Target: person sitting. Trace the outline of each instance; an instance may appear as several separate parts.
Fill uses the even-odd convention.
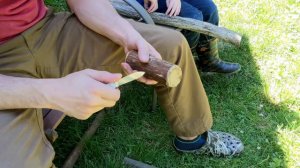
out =
[[[207,22],[212,24],[218,26],[219,22],[219,18],[217,6],[215,4],[212,0],[136,0],[146,8],[149,13],[154,12],[154,11],[167,14],[169,16],[178,16],[195,19],[201,21]],[[234,73],[238,72],[241,68],[240,64],[236,63],[232,63],[223,61],[219,58],[218,47],[218,40],[217,38],[191,31],[183,30],[182,33],[186,38],[189,44],[193,54],[196,63],[199,69],[203,72],[223,73],[227,74]]]
[[[171,88],[158,84],[154,81],[146,78],[141,78],[140,82],[151,85],[155,88],[161,106],[164,110],[171,128],[175,135],[174,142],[175,150],[183,152],[191,152],[216,156],[238,155],[243,151],[244,147],[240,139],[228,133],[212,131],[212,117],[208,100],[187,42],[183,35],[177,31],[137,22],[120,17],[108,1],[90,0],[68,0],[69,7],[74,13],[65,12],[55,13],[51,9],[47,8],[42,0],[2,0],[0,7],[0,116],[0,161],[2,167],[44,168],[53,166],[53,161],[55,154],[54,149],[45,136],[43,126],[42,107],[62,111],[67,115],[82,120],[86,119],[103,108],[113,107],[120,97],[120,89],[111,87],[107,84],[117,81],[121,78],[122,69],[128,74],[134,71],[128,64],[123,62],[126,52],[133,50],[137,51],[140,61],[147,63],[150,55],[168,61],[177,65],[182,69],[182,80],[177,87]]]

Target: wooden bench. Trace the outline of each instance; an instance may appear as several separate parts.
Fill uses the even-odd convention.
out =
[[[189,18],[185,18],[177,16],[171,17],[162,13],[155,12],[148,14],[142,6],[134,0],[110,0],[112,4],[119,14],[126,17],[131,18],[138,20],[142,19],[144,21],[149,24],[153,24],[154,23],[160,25],[166,26],[177,29],[183,29],[201,33],[221,39],[225,41],[233,44],[239,46],[242,38],[239,34],[223,27],[221,27],[205,22]]]

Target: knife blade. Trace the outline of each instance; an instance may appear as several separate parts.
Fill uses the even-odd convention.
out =
[[[130,82],[136,80],[141,77],[146,73],[142,71],[137,71],[139,72],[135,72],[122,78],[119,81],[112,83],[107,84],[111,86],[111,87],[118,88],[120,86]]]

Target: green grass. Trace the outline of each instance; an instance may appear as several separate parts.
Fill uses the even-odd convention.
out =
[[[241,138],[246,146],[243,154],[236,158],[214,158],[207,156],[200,156],[188,154],[179,154],[174,151],[171,144],[173,135],[162,111],[158,109],[155,113],[150,112],[152,89],[137,83],[132,84],[126,89],[122,89],[122,96],[120,102],[106,115],[104,120],[94,137],[89,141],[75,167],[124,167],[122,161],[125,156],[151,164],[158,167],[263,167],[300,167],[300,42],[300,5],[299,0],[268,0],[260,1],[216,0],[220,13],[221,25],[239,33],[243,35],[243,40],[240,48],[221,42],[220,47],[220,54],[223,59],[241,63],[242,71],[232,76],[217,75],[213,76],[203,76],[202,79],[208,95],[214,117],[214,124],[213,129],[230,132]],[[92,120],[82,121],[68,118],[58,127],[59,138],[54,145],[57,152],[55,162],[56,166],[61,166],[69,153],[80,139]],[[57,0],[47,0],[48,4],[55,7],[58,11],[66,9],[64,2]]]

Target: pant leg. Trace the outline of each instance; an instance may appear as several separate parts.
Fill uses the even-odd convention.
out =
[[[183,136],[193,136],[201,134],[211,128],[212,124],[212,117],[207,97],[200,78],[189,46],[185,38],[181,33],[177,31],[150,25],[146,25],[142,23],[133,23],[134,27],[142,34],[142,36],[154,46],[162,56],[163,59],[178,65],[182,68],[183,76],[182,80],[178,86],[174,88],[170,88],[163,86],[159,86],[155,87],[158,94],[159,101],[166,114],[172,129],[176,135]]]
[[[219,24],[219,18],[217,6],[215,4],[212,0],[181,0],[181,10],[178,16],[195,19],[200,21],[204,21],[212,24],[217,25]],[[210,40],[211,38],[212,37],[206,35],[202,35],[199,33],[185,30],[181,31],[186,38],[194,55],[196,56],[197,55],[195,51],[194,50],[200,42]],[[158,7],[157,12],[164,13],[168,10],[167,9],[166,0],[158,0]]]
[[[202,13],[203,17],[203,21],[206,22],[213,24],[217,26],[219,25],[219,19],[218,10],[216,4],[211,0],[182,0],[188,3],[199,10]],[[199,37],[198,44],[208,43],[206,42],[208,41],[214,38],[213,37],[206,35],[200,35]]]
[[[79,22],[75,16],[67,13],[55,14],[41,27],[37,27],[24,35],[27,42],[37,60],[38,72],[42,77],[60,77],[68,74],[77,71],[87,68],[102,70],[113,72],[121,72],[121,68],[120,63],[124,61],[125,55],[123,48],[106,38],[88,29]],[[134,28],[149,42],[159,51],[164,59],[180,66],[183,71],[183,78],[181,83],[175,88],[168,88],[164,86],[155,86],[159,99],[161,105],[165,111],[170,124],[175,134],[183,136],[194,136],[203,133],[211,127],[212,123],[212,119],[208,102],[206,95],[196,68],[187,42],[183,36],[177,31],[151,25],[130,21]],[[34,34],[41,34],[39,40],[33,40],[37,38]],[[42,33],[34,33],[42,30]]]
[[[220,24],[219,23],[219,19],[218,10],[216,4],[211,0],[183,0],[183,1],[188,3],[202,12],[203,16],[203,21],[216,25]]]
[[[179,14],[179,16],[187,18],[190,18],[198,20],[203,21],[203,16],[201,11],[194,7],[190,4],[184,1],[181,1],[181,10]],[[182,32],[185,37],[186,38],[196,60],[198,58],[195,49],[198,44],[200,36],[200,33],[195,32],[186,30],[183,30]],[[158,0],[158,7],[157,12],[164,13],[168,10],[167,9],[166,0]]]
[[[52,165],[52,161],[54,157],[54,151],[51,145],[46,138],[44,134],[42,113],[41,109],[18,109],[16,110],[0,110],[0,163],[0,167],[11,168],[48,168]],[[38,76],[36,72],[35,62],[26,44],[22,35],[21,35],[1,45],[0,46],[0,74],[23,77],[37,78]]]
[[[202,12],[195,7],[188,3],[184,1],[181,1],[181,10],[179,14],[179,16],[187,18],[197,19],[195,20],[203,21],[203,16]],[[189,44],[192,51],[197,47],[199,41],[200,35],[200,33],[186,30],[181,31],[186,38]],[[193,53],[193,55],[197,55],[195,54]]]

